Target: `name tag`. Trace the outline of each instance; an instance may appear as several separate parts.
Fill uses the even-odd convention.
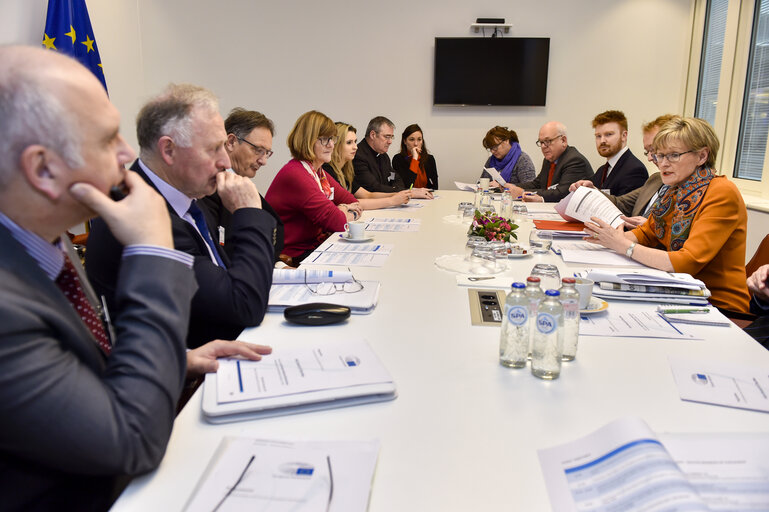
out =
[[[329,200],[334,200],[335,191],[335,187],[331,187],[330,192]]]
[[[394,181],[395,179],[395,172],[393,171],[391,171],[389,176],[388,181]]]
[[[218,230],[218,241],[221,246],[224,246],[225,242],[225,228],[219,225]]]
[[[558,183],[556,183],[547,188],[547,190],[551,190],[556,188],[558,185]]]

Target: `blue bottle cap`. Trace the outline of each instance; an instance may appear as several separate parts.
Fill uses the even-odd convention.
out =
[[[557,290],[550,289],[545,292],[545,294],[548,296],[559,296],[560,294],[561,293]]]
[[[512,288],[521,289],[525,289],[526,287],[527,286],[523,283],[519,282],[516,282],[512,284]]]

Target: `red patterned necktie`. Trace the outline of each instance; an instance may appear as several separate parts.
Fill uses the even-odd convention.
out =
[[[604,166],[601,179],[600,184],[598,188],[600,189],[604,187],[603,186],[605,182],[610,168],[608,163]]]
[[[556,162],[552,162],[550,166],[547,183],[547,187],[548,189],[552,185],[552,181],[556,164],[554,163]]]
[[[111,345],[100,318],[89,301],[81,285],[78,274],[69,258],[65,255],[63,268],[55,282],[75,309],[75,310],[93,335],[98,345],[105,354],[109,355],[111,351]]]

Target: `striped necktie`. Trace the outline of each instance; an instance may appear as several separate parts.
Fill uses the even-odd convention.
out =
[[[211,250],[218,266],[225,268],[226,267],[219,254],[211,236],[202,211],[196,203],[196,200],[193,200],[187,212],[192,216],[199,231],[204,240]]]

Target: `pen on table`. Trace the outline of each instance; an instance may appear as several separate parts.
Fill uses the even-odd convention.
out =
[[[708,313],[710,308],[666,308],[658,307],[658,312],[666,314],[674,314],[697,313]]]
[[[412,190],[413,188],[413,183],[412,183],[409,188],[409,190]]]

